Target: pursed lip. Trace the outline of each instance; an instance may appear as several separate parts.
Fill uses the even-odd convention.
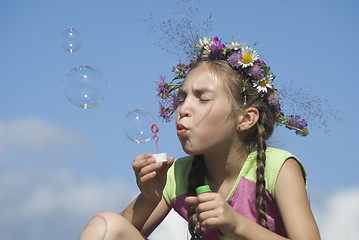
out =
[[[177,135],[180,136],[186,133],[188,129],[182,124],[180,123],[178,124],[177,125]]]

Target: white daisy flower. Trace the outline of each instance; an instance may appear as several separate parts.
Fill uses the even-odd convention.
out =
[[[214,42],[213,38],[211,38],[203,37],[203,38],[198,40],[198,41],[200,45],[198,46],[202,47],[207,46],[205,45],[209,46],[213,44],[214,44]]]
[[[213,39],[214,38],[210,38],[204,37],[203,38],[198,40],[199,44],[198,46],[198,44],[196,45],[198,49],[203,50],[203,55],[205,56],[209,56],[211,49],[211,45],[215,43]]]
[[[273,88],[273,84],[272,79],[273,81],[274,77],[273,75],[267,75],[261,79],[257,80],[253,82],[253,86],[257,88],[257,90],[260,94],[262,92],[266,93],[268,90],[268,88],[272,89]]]
[[[252,49],[248,47],[247,47],[243,49],[242,50],[242,58],[240,62],[239,63],[242,67],[243,68],[250,67],[248,66],[253,66],[253,64],[258,58],[258,54]]]
[[[245,43],[244,45],[244,43],[239,43],[238,45],[238,43],[233,41],[231,44],[228,44],[225,46],[229,49],[235,50],[239,50],[243,48],[244,48]]]

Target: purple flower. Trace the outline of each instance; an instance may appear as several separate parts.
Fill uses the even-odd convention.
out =
[[[222,49],[224,46],[224,44],[221,44],[221,40],[223,39],[218,39],[218,37],[215,37],[214,40],[215,43],[211,45],[211,49],[209,57],[210,59],[214,59],[216,60],[220,59],[222,51]]]
[[[264,76],[264,72],[262,68],[256,63],[251,67],[250,67],[247,73],[249,76],[255,79],[262,79]]]
[[[258,62],[262,64],[265,65],[265,62],[263,60],[257,59],[257,63]]]
[[[165,82],[165,77],[161,75],[159,81],[155,81],[157,85],[157,89],[158,95],[159,96],[163,99],[167,98],[168,92],[169,94],[168,83]]]
[[[170,106],[169,108],[171,112],[175,112],[177,108],[178,104],[178,96],[177,94],[173,94],[172,96],[172,100],[170,102]]]
[[[219,50],[223,48],[224,46],[224,44],[221,44],[222,37],[219,41],[218,37],[215,37],[214,40],[215,44],[212,44],[211,47],[211,51],[214,51],[218,49]]]
[[[175,67],[179,68],[182,68],[182,64],[180,60],[179,59],[179,64]]]
[[[165,103],[159,102],[158,101],[159,105],[159,113],[160,117],[162,117],[163,118],[165,122],[170,122],[172,120],[172,116],[168,107],[165,107]]]
[[[291,115],[289,118],[289,120],[286,127],[290,129],[293,129],[297,131],[295,133],[298,135],[303,135],[303,131],[302,130],[305,130],[308,125],[308,124],[305,120],[300,118],[300,116],[296,115]],[[307,131],[304,131],[306,133],[307,135]]]
[[[186,64],[181,63],[180,59],[179,62],[176,67],[173,67],[172,72],[174,72],[174,73],[179,75],[180,74],[186,74],[186,72],[187,72],[190,70],[190,66],[188,65],[184,65]]]
[[[280,98],[277,93],[274,94],[268,97],[268,102],[271,106],[275,107],[276,110],[280,110],[281,109]]]
[[[234,51],[227,59],[227,61],[232,68],[238,68],[239,66],[239,62],[242,58],[242,55],[240,51]]]

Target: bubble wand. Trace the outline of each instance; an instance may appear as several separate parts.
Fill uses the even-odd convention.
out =
[[[159,153],[159,149],[158,145],[159,137],[157,134],[159,130],[159,126],[155,123],[154,122],[151,126],[151,131],[154,135],[153,136],[153,140],[156,142],[157,154],[155,154],[151,155],[155,158],[157,162],[160,161],[165,163],[166,161],[167,163],[167,153]]]
[[[158,137],[157,133],[159,130],[159,128],[157,124],[155,123],[151,125],[151,129],[152,133],[154,133],[153,139],[156,143],[157,150],[157,154],[159,154],[159,150],[158,145],[159,135]]]
[[[167,153],[160,153],[158,145],[159,137],[157,133],[159,132],[159,126],[155,122],[151,114],[148,110],[141,108],[136,108],[129,112],[126,116],[124,122],[124,127],[125,133],[129,140],[139,144],[147,142],[153,139],[156,143],[157,153],[152,155],[156,160],[158,162],[167,162]]]

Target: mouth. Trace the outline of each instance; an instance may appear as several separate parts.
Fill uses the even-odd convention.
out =
[[[177,135],[180,136],[184,135],[188,130],[183,124],[178,124],[177,127]]]

